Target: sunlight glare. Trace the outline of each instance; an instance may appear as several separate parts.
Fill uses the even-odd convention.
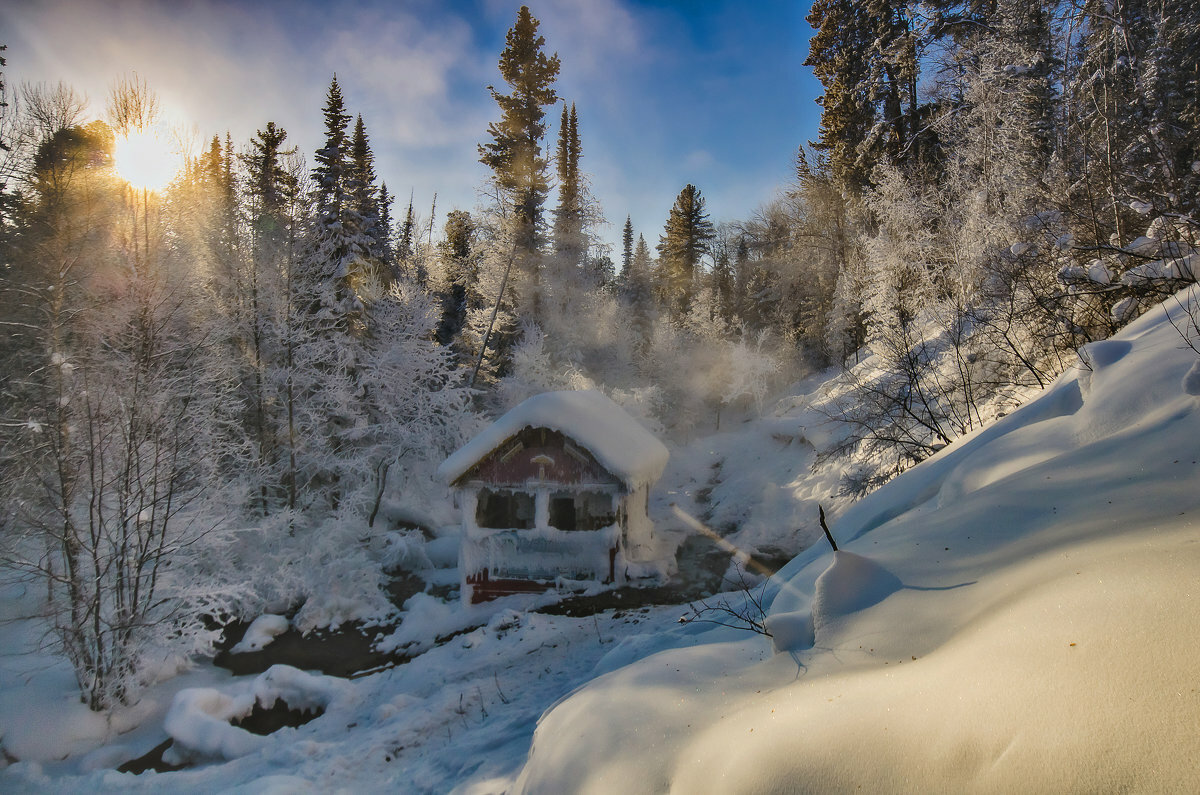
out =
[[[118,174],[136,188],[144,188],[154,191],[161,191],[176,174],[179,166],[178,157],[171,150],[166,141],[154,132],[148,130],[134,133],[116,140],[114,155],[114,164]]]

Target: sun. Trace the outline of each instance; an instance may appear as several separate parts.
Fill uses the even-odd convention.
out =
[[[179,158],[164,139],[151,129],[132,133],[117,139],[114,151],[114,165],[118,174],[135,188],[143,188],[153,191],[161,191],[175,175],[179,167]]]

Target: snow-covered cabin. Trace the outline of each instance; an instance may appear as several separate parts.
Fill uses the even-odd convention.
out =
[[[657,552],[652,524],[647,515],[648,490],[663,472],[669,453],[664,445],[604,394],[593,390],[542,393],[522,402],[448,458],[437,471],[455,490],[462,515],[463,535],[460,557],[464,601],[478,602],[507,594],[545,590],[562,581],[620,582],[652,561]]]

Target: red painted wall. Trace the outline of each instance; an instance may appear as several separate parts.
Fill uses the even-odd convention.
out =
[[[602,467],[587,450],[575,444],[562,433],[546,429],[527,428],[508,440],[466,472],[458,481],[475,480],[498,486],[519,486],[532,479],[565,484],[618,484],[619,480]],[[544,457],[553,460],[552,464],[544,463]]]

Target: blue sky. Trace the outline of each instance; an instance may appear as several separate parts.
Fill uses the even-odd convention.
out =
[[[179,0],[8,1],[0,12],[0,35],[8,45],[6,83],[64,81],[90,97],[92,114],[101,115],[109,86],[117,77],[136,71],[158,92],[169,115],[204,138],[229,130],[240,147],[269,120],[283,126],[308,159],[321,143],[321,108],[331,75],[336,71],[351,112],[362,114],[377,157],[377,172],[404,205],[413,190],[419,213],[427,219],[434,191],[438,192],[438,225],[448,209],[473,209],[487,174],[475,151],[498,112],[485,86],[503,87],[495,64],[520,4],[506,0],[351,2]],[[689,181],[703,190],[713,221],[744,219],[789,181],[796,147],[817,135],[819,86],[803,63],[811,32],[804,20],[808,3],[773,0],[702,2],[638,0],[532,0],[530,6],[551,51],[563,61],[557,92],[577,105],[585,170],[611,224],[601,235],[615,244],[627,213],[653,247],[678,191]]]

